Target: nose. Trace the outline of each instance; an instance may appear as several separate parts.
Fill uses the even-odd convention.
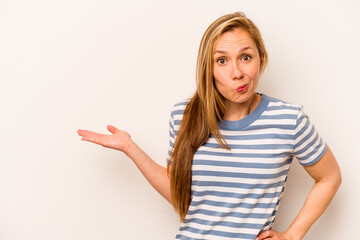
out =
[[[241,68],[240,64],[235,62],[234,64],[233,62],[232,71],[232,79],[234,80],[238,80],[242,78],[243,76],[243,72]]]

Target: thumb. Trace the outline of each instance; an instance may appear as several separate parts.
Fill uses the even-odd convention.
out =
[[[107,127],[108,131],[109,131],[113,134],[114,134],[119,131],[117,128],[111,125],[108,125]]]

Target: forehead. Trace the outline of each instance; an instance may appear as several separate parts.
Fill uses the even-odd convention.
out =
[[[235,48],[239,48],[250,47],[255,51],[256,51],[256,45],[254,41],[246,30],[238,28],[226,32],[221,35],[217,40],[214,45],[214,50],[225,50],[227,51]]]

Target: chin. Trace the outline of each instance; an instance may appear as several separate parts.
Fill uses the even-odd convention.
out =
[[[236,99],[235,101],[240,103],[245,102],[249,100],[254,96],[255,92],[244,92],[246,93],[241,93]]]
[[[245,95],[247,96],[242,96],[234,98],[228,99],[225,98],[225,100],[230,102],[233,103],[239,104],[244,103],[250,100],[251,99],[251,95]]]

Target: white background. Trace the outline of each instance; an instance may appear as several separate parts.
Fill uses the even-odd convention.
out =
[[[352,239],[358,235],[359,194],[359,108],[360,4],[357,0],[319,1],[238,1],[164,1],[68,0],[57,1],[35,0],[0,0],[0,240],[44,240],[151,239],[164,240],[173,239],[179,226],[179,219],[169,204],[156,193],[124,154],[81,141],[76,132],[80,128],[106,133],[106,124],[112,124],[131,133],[132,138],[156,161],[165,167],[168,144],[168,123],[171,106],[177,101],[191,96],[195,88],[195,65],[200,39],[209,24],[221,15],[241,10],[259,26],[269,53],[269,66],[262,79],[258,91],[291,102],[302,104],[315,125],[336,156],[343,174],[343,184],[328,210],[312,228],[305,239],[335,240]],[[296,215],[312,185],[312,180],[296,161],[292,166],[286,192],[274,227],[281,231],[286,229]]]

